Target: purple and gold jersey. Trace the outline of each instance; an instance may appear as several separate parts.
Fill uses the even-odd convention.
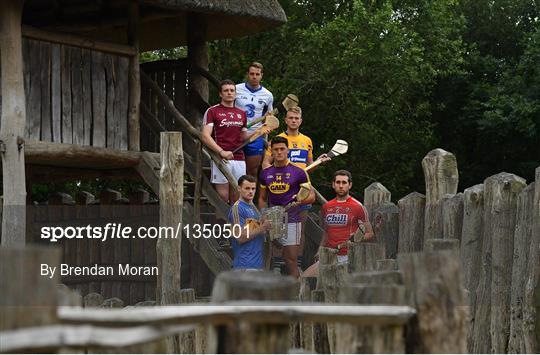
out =
[[[309,182],[309,178],[307,174],[303,169],[287,161],[287,165],[283,167],[279,167],[271,166],[261,171],[259,179],[260,187],[267,190],[268,202],[268,206],[284,206],[293,201],[294,196],[299,192],[301,183]],[[289,223],[301,222],[301,218],[299,214],[300,210],[299,206],[289,209],[288,218]]]

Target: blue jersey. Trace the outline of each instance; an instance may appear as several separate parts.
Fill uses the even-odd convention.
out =
[[[264,263],[263,251],[264,241],[264,237],[263,233],[258,235],[250,235],[248,241],[244,243],[240,243],[234,238],[232,239],[233,259],[233,269],[239,268],[246,269],[264,269]],[[259,212],[253,204],[249,204],[239,199],[230,209],[228,218],[230,223],[234,224],[238,224],[243,228],[246,224],[248,219],[254,219],[258,221],[260,217]]]
[[[263,116],[267,112],[273,110],[273,96],[271,92],[262,86],[255,90],[251,89],[246,83],[236,84],[236,97],[235,106],[246,112],[247,122],[249,124],[254,120]],[[263,123],[258,123],[248,129],[248,132],[252,132],[259,128]]]

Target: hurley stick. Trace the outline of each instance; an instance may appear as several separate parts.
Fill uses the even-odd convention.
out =
[[[267,128],[271,131],[279,127],[279,121],[275,116],[271,115],[270,115],[266,117],[266,121],[264,125],[259,128],[246,140],[238,147],[231,152],[235,153],[244,147],[248,144],[254,141],[259,137],[262,135],[267,133]]]
[[[264,121],[265,120],[267,116],[275,116],[279,113],[286,113],[291,107],[298,106],[299,102],[298,98],[296,95],[292,94],[288,94],[282,102],[282,103],[272,111],[267,113],[259,118],[258,118],[247,125],[247,128],[249,128],[260,122]]]
[[[328,157],[331,158],[344,154],[348,151],[348,144],[346,141],[338,139],[335,144],[332,148],[327,154]],[[304,169],[308,172],[323,162],[322,161],[321,159],[318,159]]]

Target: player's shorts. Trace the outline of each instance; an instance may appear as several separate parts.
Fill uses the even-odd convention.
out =
[[[229,160],[225,165],[229,170],[235,179],[238,180],[241,176],[246,174],[246,166],[245,161],[241,160]],[[229,183],[227,179],[219,169],[215,163],[211,160],[211,182],[215,184],[222,184]]]
[[[337,263],[339,264],[343,264],[348,263],[348,255],[337,255]]]
[[[301,239],[301,235],[302,223],[300,222],[297,222],[293,223],[288,223],[287,238],[283,240],[281,244],[284,246],[295,246],[300,245]]]
[[[244,153],[246,157],[251,156],[256,156],[263,155],[265,147],[264,144],[264,139],[261,135],[261,137],[259,137],[254,141],[249,144],[245,147],[244,148]]]

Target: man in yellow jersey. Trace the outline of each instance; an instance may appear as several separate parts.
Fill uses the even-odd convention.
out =
[[[313,162],[313,145],[311,139],[307,136],[299,132],[300,125],[302,124],[302,111],[300,107],[296,106],[288,109],[285,120],[287,127],[286,131],[281,133],[278,135],[287,139],[289,143],[289,151],[288,155],[289,161],[302,168],[305,168]],[[264,160],[262,166],[263,169],[269,167],[273,162],[270,146],[266,151]],[[324,162],[325,162],[331,159],[325,153],[319,157]]]

